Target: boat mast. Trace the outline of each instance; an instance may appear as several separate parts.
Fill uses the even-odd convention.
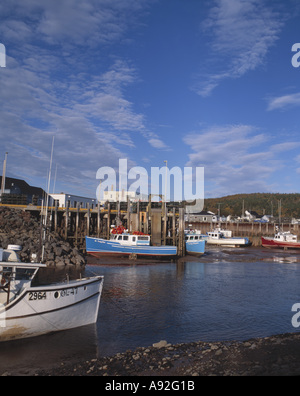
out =
[[[46,211],[42,212],[43,220],[43,229],[42,248],[42,256],[41,260],[43,263],[44,255],[44,245],[46,237],[47,223],[48,214],[49,198],[50,190],[51,174],[53,157],[54,141],[54,137],[53,135],[52,144],[51,154],[50,161],[50,166],[48,178],[48,183],[47,187],[46,200],[45,210]]]
[[[5,155],[5,159],[3,165],[2,183],[1,188],[1,197],[4,194],[5,190],[5,184],[6,172],[6,168],[7,158],[8,152],[6,152]]]

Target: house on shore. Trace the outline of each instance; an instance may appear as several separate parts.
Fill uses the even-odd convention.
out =
[[[185,215],[185,221],[189,223],[207,222],[209,223],[218,221],[218,219],[215,213],[208,211],[202,211],[198,213],[189,213]]]

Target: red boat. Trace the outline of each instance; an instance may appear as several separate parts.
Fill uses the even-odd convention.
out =
[[[262,237],[262,246],[268,248],[281,248],[300,249],[300,242],[298,242],[297,237],[296,235],[292,234],[289,232],[279,232],[275,234],[274,238],[270,237]]]

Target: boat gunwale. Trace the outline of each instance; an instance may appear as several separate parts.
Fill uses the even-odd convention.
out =
[[[16,296],[16,298],[7,305],[3,307],[0,311],[0,316],[3,312],[7,312],[11,309],[23,299],[28,293],[33,292],[47,292],[71,289],[75,287],[83,287],[86,285],[90,285],[94,283],[98,283],[99,282],[103,284],[104,276],[95,276],[97,277],[85,278],[77,280],[73,280],[68,283],[59,283],[51,285],[43,285],[25,288],[20,294]],[[85,300],[80,300],[79,302]],[[37,313],[38,315],[42,313]],[[6,320],[8,319],[10,318],[6,318]]]

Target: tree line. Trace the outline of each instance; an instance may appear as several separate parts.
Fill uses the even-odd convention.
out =
[[[275,217],[279,217],[279,206],[281,206],[281,217],[300,218],[300,193],[287,194],[277,193],[253,193],[251,194],[240,194],[228,196],[220,198],[206,198],[204,204],[204,210],[213,212],[217,214],[219,213],[223,216],[242,216],[243,209],[249,211],[254,211],[261,215],[272,215]]]

